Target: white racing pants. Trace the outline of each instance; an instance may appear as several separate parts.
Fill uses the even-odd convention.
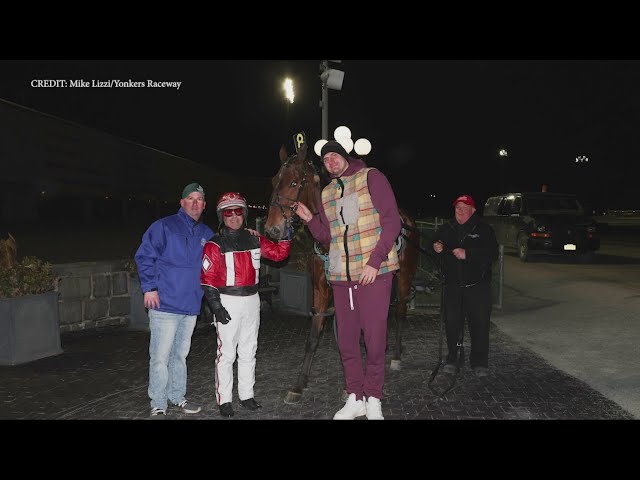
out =
[[[216,397],[218,406],[232,401],[233,379],[233,365],[236,359],[236,351],[238,363],[237,369],[238,375],[238,396],[241,401],[254,397],[255,371],[257,344],[260,321],[260,304],[259,293],[248,296],[235,296],[220,294],[221,302],[230,315],[231,319],[226,325],[216,322],[217,336],[217,352],[215,366]]]

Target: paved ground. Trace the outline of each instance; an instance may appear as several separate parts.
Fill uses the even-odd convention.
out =
[[[419,419],[633,419],[632,415],[581,381],[556,369],[493,325],[491,335],[490,376],[480,379],[463,369],[450,392],[441,399],[428,388],[429,379],[438,360],[439,317],[436,310],[423,310],[422,314],[409,317],[405,331],[403,369],[397,372],[387,369],[383,412],[387,420]],[[62,334],[64,354],[17,366],[0,366],[0,419],[148,419],[148,333],[118,328]],[[232,419],[330,419],[342,405],[342,372],[331,323],[327,327],[314,360],[310,382],[299,405],[287,405],[282,401],[298,375],[310,322],[307,318],[264,311],[260,333],[255,394],[264,407],[257,412],[246,412],[234,401],[236,416]],[[105,225],[102,230],[55,234],[47,226],[48,242],[42,242],[39,233],[42,229],[31,232],[26,228],[15,232],[19,241],[19,256],[38,255],[54,263],[89,260],[132,257],[144,227],[127,234]],[[189,372],[188,398],[205,405],[202,413],[190,416],[170,411],[169,419],[220,419],[213,395],[214,329],[204,324],[194,333],[192,350],[188,360]],[[432,385],[439,393],[449,385],[453,378],[440,373]],[[425,302],[439,303],[437,293]]]
[[[438,360],[439,318],[437,312],[424,312],[409,317],[405,331],[403,366],[402,371],[389,371],[388,356],[383,414],[387,420],[429,419],[633,419],[629,413],[582,382],[552,367],[539,357],[492,326],[489,377],[477,379],[466,366],[457,377],[454,388],[441,399],[428,388],[428,381]],[[0,367],[0,419],[50,419],[55,420],[148,419],[149,403],[146,391],[148,378],[148,333],[128,330],[121,327],[63,334],[62,339],[64,354],[21,365]],[[287,390],[297,378],[310,321],[303,317],[263,311],[257,359],[256,399],[264,405],[258,412],[249,412],[239,406],[235,388],[234,408],[237,415],[229,420],[312,419],[330,419],[342,405],[342,372],[331,322],[327,326],[313,363],[311,379],[299,404],[289,405],[283,402]],[[195,415],[186,415],[170,409],[168,419],[221,420],[214,398],[214,329],[207,325],[199,325],[194,334],[191,353],[188,359],[189,377],[187,398],[203,404],[203,412]],[[454,378],[440,373],[432,385],[439,392],[443,391]]]

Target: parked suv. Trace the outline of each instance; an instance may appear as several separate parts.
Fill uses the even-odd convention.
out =
[[[509,193],[488,198],[484,206],[483,217],[494,229],[498,242],[508,248],[516,248],[520,260],[524,262],[530,259],[531,255],[539,253],[557,255],[579,255],[583,261],[589,262],[593,260],[595,253],[601,246],[596,223],[590,216],[585,215],[582,207],[575,195],[544,192]]]

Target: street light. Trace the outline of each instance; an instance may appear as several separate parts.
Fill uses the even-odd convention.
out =
[[[338,126],[334,131],[334,136],[335,140],[340,142],[344,139],[350,139],[351,137],[351,132],[349,128],[345,126]]]
[[[362,139],[357,140],[354,145],[355,152],[362,157],[363,157],[370,153],[372,148],[372,146],[369,140],[365,138],[360,138]]]
[[[291,78],[285,78],[283,84],[283,88],[285,92],[285,98],[289,101],[286,103],[285,118],[285,129],[284,136],[286,137],[289,132],[289,112],[290,106],[294,101],[295,95],[294,91],[293,82]]]
[[[322,139],[328,139],[328,89],[341,90],[344,77],[344,71],[329,68],[329,61],[337,63],[341,63],[341,60],[324,60],[320,65],[320,77],[322,85],[322,98],[320,102],[320,106],[322,110]]]
[[[361,138],[354,142],[351,136],[351,130],[345,126],[338,126],[334,132],[334,140],[343,146],[347,153],[351,153],[354,149],[357,155],[363,157],[370,153],[372,148],[371,142],[365,138]],[[325,137],[317,141],[314,146],[314,150],[317,155],[321,157],[321,149],[328,141]]]
[[[295,95],[294,93],[293,82],[290,78],[286,78],[283,84],[283,87],[285,91],[285,97],[290,101],[288,102],[292,104],[294,101]]]

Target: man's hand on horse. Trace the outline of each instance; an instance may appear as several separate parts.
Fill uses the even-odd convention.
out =
[[[360,277],[359,284],[364,285],[368,285],[374,282],[377,276],[378,269],[374,268],[369,265],[365,265],[365,266]]]
[[[260,235],[258,231],[253,229],[247,228],[245,228],[250,234],[254,236],[258,236],[259,237]]]
[[[294,207],[294,211],[305,223],[310,221],[313,217],[313,216],[308,207],[301,202],[297,202],[297,203]]]

